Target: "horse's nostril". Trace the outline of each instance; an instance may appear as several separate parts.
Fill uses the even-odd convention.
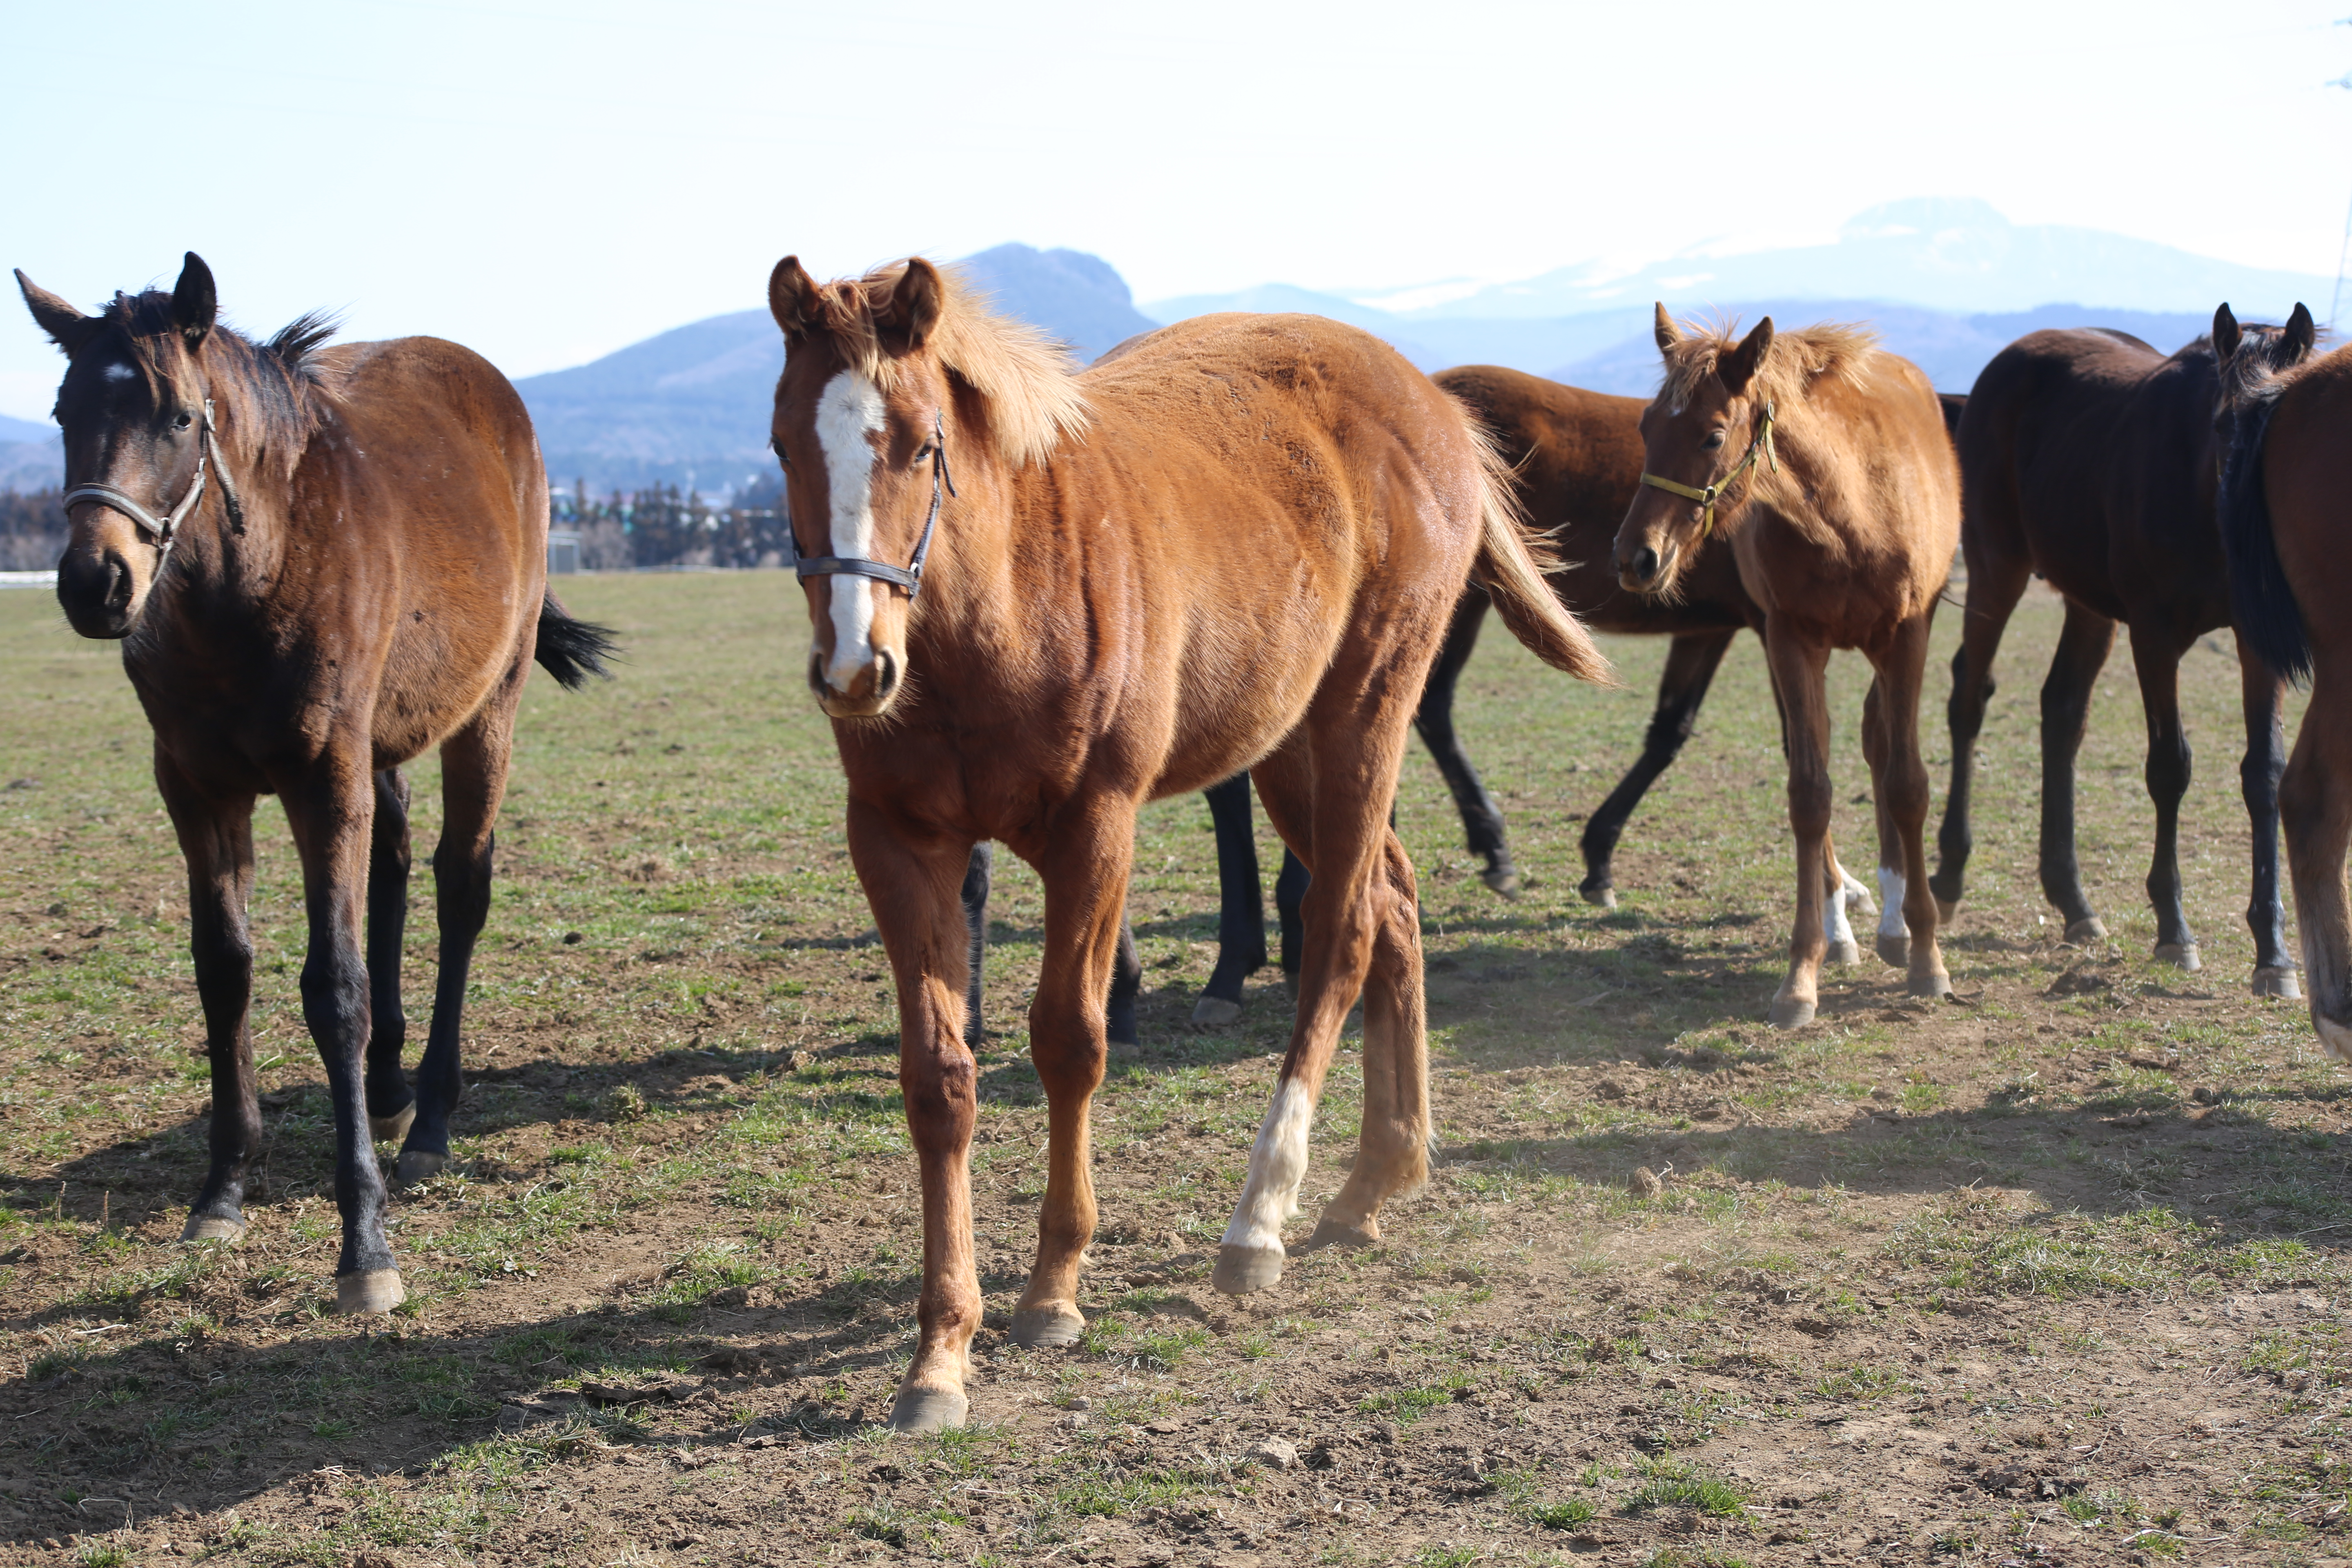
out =
[[[128,608],[132,591],[131,576],[127,565],[119,555],[109,552],[103,561],[104,584],[102,602],[108,609],[120,613]]]
[[[899,664],[893,653],[886,649],[877,652],[878,673],[877,686],[877,697],[887,701],[894,693],[899,678]]]
[[[1653,580],[1657,574],[1660,563],[1658,554],[1654,548],[1644,547],[1637,552],[1633,561],[1633,571],[1639,579],[1645,581]]]

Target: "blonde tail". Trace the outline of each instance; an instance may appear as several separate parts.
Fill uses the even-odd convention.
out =
[[[1586,681],[1612,688],[1619,684],[1610,665],[1581,624],[1562,606],[1545,579],[1546,566],[1558,566],[1549,549],[1532,532],[1518,506],[1511,469],[1475,416],[1457,402],[1479,457],[1481,474],[1481,543],[1471,574],[1487,592],[1496,610],[1513,635],[1548,665]]]

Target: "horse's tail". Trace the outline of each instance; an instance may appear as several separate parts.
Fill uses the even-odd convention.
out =
[[[536,659],[565,689],[579,689],[591,675],[610,679],[612,673],[605,660],[617,655],[618,638],[611,629],[572,618],[550,590],[544,595],[537,629]]]
[[[2264,388],[2238,412],[2217,495],[2217,513],[2231,579],[2233,620],[2238,633],[2272,670],[2299,684],[2309,678],[2313,659],[2303,616],[2277,553],[2263,471],[2269,425],[2277,405],[2276,388]]]
[[[1610,664],[1592,641],[1585,627],[1564,608],[1546,580],[1546,571],[1560,567],[1548,542],[1529,528],[1517,501],[1512,471],[1477,416],[1455,400],[1479,458],[1481,541],[1471,575],[1486,589],[1498,615],[1516,637],[1551,668],[1605,687],[1618,684]]]

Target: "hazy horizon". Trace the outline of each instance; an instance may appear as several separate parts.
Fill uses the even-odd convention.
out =
[[[0,106],[19,157],[5,261],[80,304],[173,277],[184,248],[207,256],[232,321],[264,331],[310,307],[341,309],[352,337],[430,332],[472,345],[516,377],[578,364],[681,323],[760,305],[766,270],[787,250],[825,274],[912,252],[962,256],[1013,239],[1101,256],[1148,301],[1282,282],[1358,299],[1596,264],[1633,270],[1705,246],[1719,256],[1827,240],[1864,207],[1938,193],[1988,201],[2014,223],[2098,228],[2251,267],[2332,278],[2352,184],[2352,96],[2326,85],[2352,65],[2352,32],[2315,4],[2080,11],[1998,3],[1955,28],[1947,15],[1811,5],[1695,5],[1673,14],[1516,5],[1328,12],[1214,3],[1122,11],[1045,4],[987,12],[922,3],[851,13],[722,5],[469,7],[425,0],[226,5],[191,31],[181,10],[146,3],[109,7],[95,71],[85,15],[47,7],[11,18],[19,57],[47,68]],[[0,414],[44,417],[58,362],[19,308],[0,331]]]

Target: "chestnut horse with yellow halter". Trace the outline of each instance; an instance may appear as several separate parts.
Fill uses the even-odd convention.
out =
[[[977,1078],[963,1030],[969,939],[958,894],[976,841],[1001,840],[1038,870],[1045,893],[1044,963],[1030,1017],[1032,1058],[1049,1100],[1049,1163],[1035,1263],[1012,1322],[1016,1342],[1064,1346],[1081,1332],[1076,1276],[1096,1220],[1087,1118],[1106,1062],[1105,1003],[1141,805],[1252,771],[1275,827],[1311,871],[1298,1016],[1214,1282],[1236,1293],[1273,1284],[1285,1265],[1280,1225],[1296,1208],[1314,1105],[1350,1006],[1363,995],[1365,1098],[1358,1161],[1315,1233],[1319,1243],[1370,1240],[1382,1201],[1425,1180],[1430,1126],[1415,878],[1388,816],[1413,705],[1465,582],[1475,573],[1515,632],[1555,668],[1605,679],[1605,662],[1546,587],[1491,456],[1462,408],[1376,338],[1318,317],[1223,315],[1171,326],[1081,374],[1036,332],[991,314],[952,277],[921,258],[822,286],[788,256],[772,272],[769,301],[787,343],[772,417],[814,631],[808,682],[833,724],[848,785],[847,841],[896,976],[904,1099],[922,1185],[925,1244],[919,1340],[890,1418],[902,1431],[963,1422],[967,1346],[980,1321],[968,1164]]]
[[[1859,648],[1876,671],[1864,713],[1864,747],[1873,775],[1881,842],[1881,958],[1907,967],[1910,994],[1937,996],[1951,989],[1936,941],[1937,913],[1926,880],[1923,832],[1929,788],[1916,732],[1929,627],[1959,532],[1958,477],[1941,404],[1924,374],[1856,329],[1822,325],[1776,336],[1769,316],[1743,340],[1676,323],[1659,305],[1654,333],[1665,363],[1663,386],[1642,416],[1646,470],[1617,538],[1614,558],[1624,586],[1671,597],[1699,545],[1718,527],[1730,542],[1744,587],[1763,611],[1766,651],[1781,710],[1799,876],[1790,968],[1769,1015],[1774,1026],[1797,1026],[1814,1017],[1825,942],[1821,911],[1832,805],[1825,671],[1831,649]]]

